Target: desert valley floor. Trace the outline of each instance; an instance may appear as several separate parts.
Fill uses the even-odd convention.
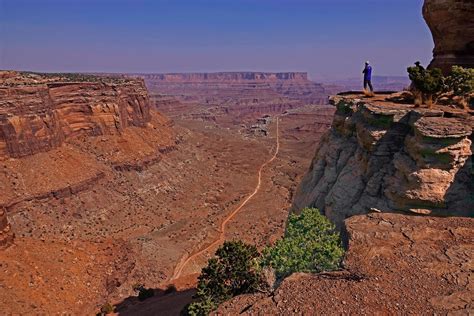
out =
[[[178,100],[171,95],[152,94],[151,102],[160,113],[150,110],[151,120],[145,128],[129,127],[119,134],[71,138],[62,145],[49,151],[1,161],[2,204],[7,205],[9,221],[14,228],[16,237],[14,245],[1,253],[2,285],[0,301],[8,302],[6,312],[23,312],[53,313],[62,311],[65,304],[73,311],[96,312],[104,303],[111,302],[126,310],[134,303],[133,285],[138,283],[160,290],[174,283],[179,291],[192,288],[201,269],[218,244],[208,247],[221,236],[228,240],[240,239],[262,247],[282,235],[294,191],[310,162],[320,137],[330,126],[334,109],[328,106],[308,105],[284,98],[271,91],[258,95],[270,100],[240,104],[237,112],[199,100]],[[279,150],[273,160],[265,165],[276,153],[278,124]],[[220,227],[226,219],[225,232],[221,234]],[[257,188],[261,168],[261,185]],[[246,204],[234,212],[244,200]]]

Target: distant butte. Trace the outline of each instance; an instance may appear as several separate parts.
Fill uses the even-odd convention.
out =
[[[143,79],[117,75],[63,74],[43,74],[0,70],[0,210],[0,259],[2,272],[0,298],[0,309],[7,314],[55,314],[67,312],[75,314],[95,314],[104,303],[133,302],[135,295],[132,289],[137,282],[156,289],[157,293],[167,285],[178,262],[188,253],[199,249],[214,238],[215,229],[255,187],[259,168],[275,153],[276,115],[280,115],[281,148],[277,158],[261,175],[262,190],[226,226],[225,238],[246,240],[262,247],[281,236],[296,183],[302,175],[322,134],[328,127],[334,112],[332,107],[308,104],[304,99],[327,102],[326,92],[318,95],[321,86],[306,79],[306,75],[246,74],[241,81],[160,82],[166,89],[149,93]],[[202,255],[185,268],[193,275],[208,259]],[[164,109],[174,117],[172,121],[155,110]],[[160,81],[145,79],[148,86]]]

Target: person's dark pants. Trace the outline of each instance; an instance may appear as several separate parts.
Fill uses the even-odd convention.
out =
[[[371,92],[375,91],[373,89],[372,83],[371,85],[371,80],[364,79],[364,88],[366,91],[368,85],[369,87]]]

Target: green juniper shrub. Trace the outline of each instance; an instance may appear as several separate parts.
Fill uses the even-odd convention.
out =
[[[203,297],[198,300],[187,305],[185,307],[181,313],[179,314],[182,316],[205,316],[209,315],[211,311],[215,310],[218,306],[218,305],[214,300],[209,297]]]
[[[288,221],[287,228],[284,237],[276,242],[274,246],[266,248],[263,252],[263,264],[272,267],[277,274],[277,278],[281,279],[295,272],[317,272],[334,270],[338,268],[344,252],[339,234],[335,230],[335,226],[315,208],[306,208],[301,211],[301,214],[290,214]]]
[[[433,102],[433,98],[437,99],[436,98],[443,92],[445,85],[444,83],[445,79],[442,73],[441,69],[437,68],[430,69],[426,69],[417,63],[416,62],[416,66],[408,67],[407,70],[409,77],[412,82],[412,88],[414,89],[415,99],[417,94],[421,94],[423,98],[422,102],[427,104],[427,105],[431,106]]]
[[[453,66],[451,73],[446,79],[446,90],[451,93],[458,98],[459,102],[458,102],[462,107],[467,108],[468,104],[473,102],[474,100],[472,96],[474,92],[474,69],[470,68],[464,68],[460,66]]]
[[[305,208],[300,215],[292,214],[289,217],[287,228],[284,238],[280,240],[272,247],[266,248],[262,257],[255,246],[246,244],[240,241],[225,242],[217,251],[214,258],[209,259],[208,264],[202,271],[198,281],[197,292],[195,296],[196,301],[187,305],[180,315],[207,315],[221,303],[237,295],[268,290],[268,285],[265,279],[262,264],[274,269],[278,277],[282,278],[294,272],[317,272],[333,270],[338,268],[344,252],[341,243],[339,234],[335,232],[335,226],[316,209]]]
[[[187,306],[183,314],[190,315],[206,315],[224,301],[241,294],[252,293],[267,288],[263,274],[259,265],[260,254],[255,246],[246,244],[241,241],[232,241],[226,242],[217,250],[214,258],[209,259],[207,266],[203,268],[198,280],[197,292],[195,296],[197,301]]]

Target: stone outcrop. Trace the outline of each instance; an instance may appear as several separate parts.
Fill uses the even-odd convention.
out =
[[[432,33],[435,46],[433,52],[434,58],[430,65],[432,67],[436,67],[440,68],[446,73],[450,71],[452,65],[459,65],[470,68],[474,67],[474,1],[470,0],[425,0],[423,8],[423,15]]]
[[[439,107],[435,109],[415,108],[411,105],[391,103],[385,100],[383,96],[367,101],[356,95],[332,97],[332,102],[337,108],[332,126],[320,143],[309,170],[303,179],[294,200],[293,209],[298,210],[306,206],[317,207],[330,219],[340,226],[345,218],[354,215],[367,213],[372,209],[384,212],[405,212],[440,215],[474,216],[474,178],[472,164],[472,138],[473,118],[469,114],[446,107]]]
[[[346,221],[346,228],[348,249],[343,263],[343,271],[315,274],[294,274],[283,281],[272,295],[256,294],[239,296],[223,304],[215,314],[220,315],[310,315],[315,313],[323,315],[396,315],[416,314],[467,315],[472,313],[474,309],[472,273],[474,266],[474,218],[445,218],[410,216],[395,214],[371,214],[352,217]]]
[[[14,236],[13,232],[12,232],[10,224],[9,224],[6,212],[1,206],[0,208],[0,250],[5,248],[7,247],[13,242]]]
[[[143,80],[118,78],[107,80],[102,80],[92,77],[90,81],[74,81],[63,77],[51,78],[47,76],[9,72],[4,72],[0,79],[0,158],[11,157],[21,157],[50,150],[59,146],[67,139],[81,135],[89,135],[94,136],[119,134],[126,128],[130,126],[144,126],[151,120],[149,98]]]

